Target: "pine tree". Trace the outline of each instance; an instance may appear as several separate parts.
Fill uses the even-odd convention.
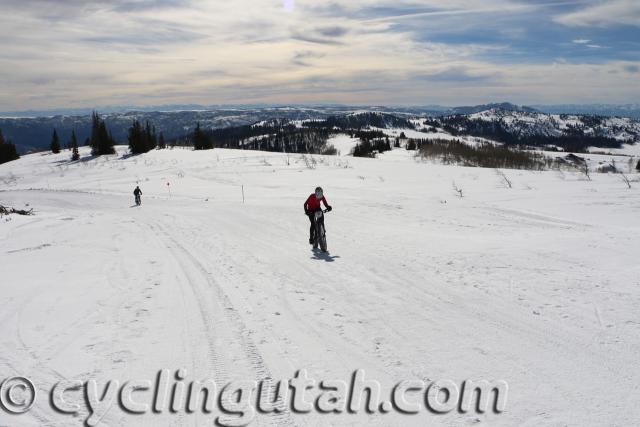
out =
[[[146,124],[144,138],[145,143],[144,146],[145,152],[147,152],[156,147],[157,143],[155,135],[155,128],[152,129],[152,128],[147,120]]]
[[[76,136],[75,131],[72,131],[71,137],[70,139],[69,146],[72,151],[72,155],[71,159],[72,161],[76,161],[80,159],[78,148],[77,140]]]
[[[54,129],[50,146],[52,153],[56,154],[60,153],[60,144],[58,135],[56,130]]]
[[[91,154],[95,156],[99,154],[99,138],[100,118],[95,110],[92,114],[92,124],[90,140],[91,150]]]
[[[193,134],[192,138],[194,149],[197,150],[204,149],[201,145],[202,136],[202,132],[200,127],[200,123],[198,122],[194,131]]]
[[[153,127],[147,122],[144,129],[138,120],[134,120],[128,132],[128,139],[130,152],[133,154],[139,154],[147,152],[156,147],[157,143],[157,138],[155,132],[155,127]]]
[[[164,136],[162,132],[160,132],[158,140],[158,149],[165,149],[166,147],[166,143],[164,139]]]
[[[204,150],[213,148],[213,144],[211,140],[200,127],[200,123],[198,122],[192,136],[192,142],[195,150]]]
[[[92,115],[92,126],[90,142],[92,149],[92,155],[98,155],[115,154],[115,141],[106,126],[105,121],[101,119],[95,110]]]
[[[152,126],[151,129],[149,136],[150,138],[150,146],[149,150],[157,148],[158,144],[158,140],[155,126]]]
[[[150,127],[148,121],[146,121],[141,137],[141,141],[140,148],[142,152],[147,152],[151,143],[150,140]]]
[[[138,120],[134,120],[131,127],[129,129],[128,133],[128,137],[129,149],[132,154],[138,154],[143,152],[142,147],[142,131],[141,126]]]
[[[0,131],[0,164],[15,160],[19,158],[19,156],[17,153],[16,146],[9,141],[5,140],[1,130]]]
[[[110,131],[107,129],[106,122],[102,121],[100,128],[101,141],[100,148],[101,154],[115,154],[115,142]]]
[[[640,173],[640,160],[639,160],[636,166],[636,171],[637,169]]]

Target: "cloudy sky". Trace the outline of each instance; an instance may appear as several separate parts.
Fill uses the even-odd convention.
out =
[[[121,105],[279,103],[324,103],[414,105],[438,104],[455,105],[507,100],[518,103],[628,103],[640,101],[640,1],[636,0],[539,0],[224,0],[114,0],[92,1],[70,0],[0,0],[0,111]]]

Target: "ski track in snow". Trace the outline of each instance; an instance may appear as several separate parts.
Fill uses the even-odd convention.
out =
[[[220,387],[230,380],[286,379],[302,368],[316,379],[347,379],[359,367],[383,384],[383,398],[397,381],[408,379],[437,380],[504,379],[511,385],[505,414],[461,414],[404,416],[399,414],[258,414],[253,425],[524,425],[634,425],[640,414],[631,401],[637,390],[637,356],[640,346],[638,241],[639,185],[627,190],[614,175],[596,174],[587,182],[576,173],[506,171],[515,188],[504,189],[494,171],[418,163],[401,148],[374,160],[317,156],[312,170],[300,156],[227,150],[197,153],[177,149],[126,158],[116,156],[67,165],[63,156],[34,155],[0,166],[0,177],[11,176],[11,186],[0,193],[3,205],[35,207],[36,216],[3,218],[0,223],[0,253],[4,280],[0,297],[0,366],[4,375],[27,375],[37,384],[41,397],[29,414],[17,417],[0,413],[0,425],[80,425],[87,415],[86,409],[75,417],[53,413],[44,398],[51,385],[63,379],[154,379],[158,370],[186,368],[190,379],[214,378]],[[326,218],[330,254],[313,253],[307,243],[308,221],[302,214],[302,202],[316,185],[321,183],[334,210]],[[112,409],[100,425],[210,425],[217,414],[168,413],[133,416]],[[143,188],[143,206],[131,207],[136,180]],[[460,200],[450,187],[453,180],[466,192]],[[242,203],[240,185],[245,190],[246,204]]]

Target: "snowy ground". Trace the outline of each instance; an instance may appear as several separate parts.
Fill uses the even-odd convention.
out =
[[[589,182],[576,173],[504,171],[514,185],[509,189],[493,170],[418,163],[403,148],[374,159],[314,156],[305,162],[301,156],[230,150],[198,152],[176,149],[120,158],[126,148],[120,147],[120,155],[68,163],[69,154],[34,154],[0,166],[0,204],[21,208],[28,203],[37,213],[31,217],[13,215],[0,219],[0,378],[25,374],[38,386],[40,397],[29,413],[13,417],[0,409],[0,425],[81,425],[87,414],[84,409],[76,416],[54,413],[45,397],[52,384],[63,379],[129,380],[154,378],[159,369],[187,369],[189,379],[214,378],[221,383],[234,379],[288,378],[303,367],[316,379],[347,379],[356,368],[384,384],[383,395],[399,380],[506,380],[510,388],[504,413],[396,414],[309,414],[257,415],[253,425],[350,425],[631,426],[640,423],[638,396],[640,337],[640,181],[628,190],[616,175],[594,174]],[[316,185],[322,185],[334,210],[326,218],[330,255],[314,254],[307,243],[308,223],[301,204]],[[112,408],[99,425],[213,425],[214,415],[169,413],[134,416]],[[135,208],[131,192],[137,182],[143,190],[143,206]],[[452,188],[454,180],[465,196],[458,198]]]
[[[608,148],[590,147],[589,150],[591,152],[602,152],[609,153],[620,156],[629,156],[640,157],[640,142],[635,144],[623,144],[621,148]]]
[[[338,155],[343,157],[348,156],[353,154],[353,150],[360,141],[359,138],[352,138],[351,136],[344,134],[337,134],[328,139],[327,145],[335,147]]]

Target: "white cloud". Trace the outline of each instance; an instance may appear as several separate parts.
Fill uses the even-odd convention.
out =
[[[640,1],[636,0],[609,0],[599,2],[577,11],[561,15],[555,17],[555,21],[568,26],[595,26],[608,27],[623,24],[623,25],[640,26]]]
[[[336,0],[323,3],[323,13],[317,13],[317,0],[247,0],[222,1],[154,0],[99,0],[84,8],[80,0],[45,2],[41,0],[11,0],[11,13],[0,15],[0,64],[0,110],[57,107],[98,107],[102,105],[160,103],[332,102],[389,104],[462,103],[508,98],[518,102],[550,102],[550,98],[565,96],[564,102],[589,94],[607,101],[619,96],[625,99],[640,96],[632,81],[610,76],[611,65],[534,65],[494,63],[485,58],[507,49],[508,39],[504,44],[434,43],[416,38],[415,28],[398,19],[431,9],[444,15],[430,18],[445,25],[444,16],[450,12],[460,17],[489,10],[530,10],[514,0],[486,0],[479,10],[477,1],[453,0],[445,5],[436,0]],[[371,11],[379,14],[391,7],[388,19],[371,20]],[[574,44],[598,46],[587,39],[575,39]],[[580,75],[581,90],[577,89],[574,75]],[[626,91],[615,91],[624,84]]]

